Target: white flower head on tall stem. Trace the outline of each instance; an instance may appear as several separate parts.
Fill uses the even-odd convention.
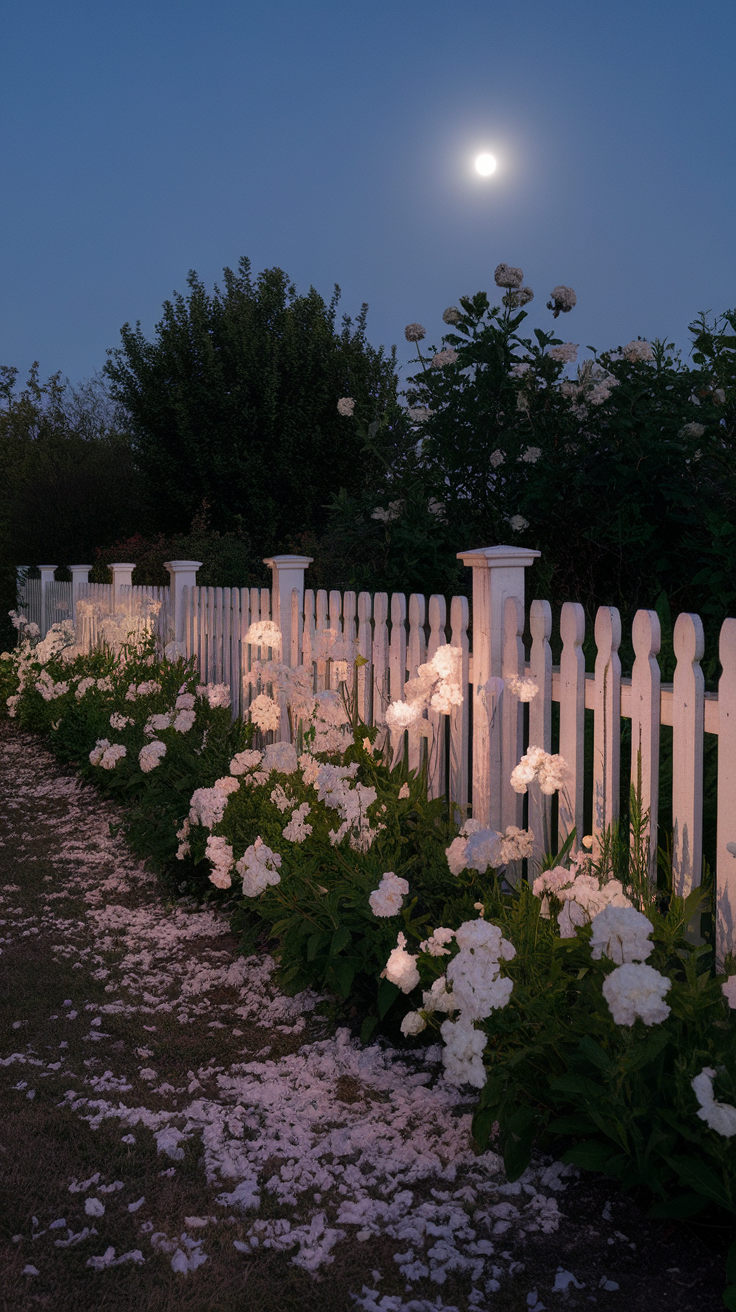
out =
[[[521,287],[523,280],[523,269],[511,266],[503,262],[496,266],[494,273],[494,281],[497,286],[509,289],[517,289]]]
[[[713,1085],[717,1072],[714,1068],[705,1067],[698,1076],[693,1078],[691,1085],[700,1105],[697,1116],[716,1132],[726,1138],[730,1138],[736,1135],[736,1107],[715,1100]]]
[[[423,325],[415,322],[407,325],[405,329],[405,337],[407,341],[413,343],[422,341],[426,335],[426,330]]]
[[[664,997],[671,987],[671,980],[648,965],[631,963],[619,966],[606,977],[602,986],[602,991],[616,1024],[631,1027],[638,1017],[648,1026],[662,1023],[670,1013],[671,1009],[664,1001]]]
[[[353,398],[345,397],[338,400],[337,405],[338,413],[343,417],[352,417],[354,412],[355,405],[355,401]]]
[[[272,648],[274,659],[278,661],[281,657],[282,647],[282,635],[279,626],[270,620],[262,620],[251,623],[246,634],[246,643],[263,649]]]

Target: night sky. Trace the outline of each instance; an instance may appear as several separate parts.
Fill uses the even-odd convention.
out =
[[[700,310],[717,313],[736,305],[734,140],[736,123],[736,6],[732,0],[652,0],[611,4],[537,0],[371,0],[272,0],[267,4],[236,0],[3,0],[0,57],[2,218],[0,362],[25,370],[37,358],[43,375],[59,369],[75,383],[100,369],[124,322],[139,320],[150,336],[164,302],[195,268],[209,287],[245,254],[256,270],[278,264],[303,292],[312,284],[327,298],[339,282],[343,310],[354,314],[367,300],[369,340],[398,345],[402,361],[409,357],[403,326],[418,319],[438,341],[443,309],[462,294],[490,288],[496,263],[520,265],[535,294],[530,325],[552,326],[544,304],[555,283],[574,287],[579,305],[560,326],[563,337],[602,349],[641,335],[688,342],[687,325]],[[488,180],[473,172],[473,158],[483,148],[497,154],[499,170]]]

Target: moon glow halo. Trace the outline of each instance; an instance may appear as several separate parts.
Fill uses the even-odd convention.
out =
[[[495,172],[497,165],[496,157],[489,153],[482,153],[475,159],[475,168],[478,174],[485,177],[489,176]]]

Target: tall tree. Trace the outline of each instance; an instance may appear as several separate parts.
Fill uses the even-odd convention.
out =
[[[360,436],[337,412],[338,398],[352,396],[362,408],[384,412],[397,406],[395,357],[366,342],[366,305],[355,322],[345,315],[339,330],[336,322],[339,288],[328,304],[313,288],[299,296],[283,271],[274,267],[253,278],[249,261],[243,258],[236,272],[225,268],[222,285],[209,294],[194,271],[188,277],[189,292],[166,302],[152,342],[146,339],[139,324],[121,329],[122,346],[110,352],[105,370],[115,396],[131,416],[139,464],[157,508],[157,528],[171,533],[185,530],[205,501],[217,531],[245,529],[264,551],[282,548],[295,533],[320,529],[331,494],[341,486],[355,493],[370,470],[372,456],[364,454]]]

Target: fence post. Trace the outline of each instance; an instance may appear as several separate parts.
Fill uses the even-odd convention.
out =
[[[186,618],[184,588],[196,588],[196,575],[203,562],[196,561],[176,560],[164,563],[170,577],[169,616],[169,625],[173,635],[173,640],[184,645],[186,640]],[[110,566],[114,570],[116,566]]]
[[[47,611],[46,596],[47,585],[54,581],[54,575],[57,565],[41,565],[39,568],[41,577],[40,582],[40,624],[41,636],[45,637],[48,628],[47,619],[48,609]]]
[[[298,555],[284,554],[263,559],[272,572],[272,621],[278,624],[282,634],[282,662],[286,665],[294,666],[300,664],[301,624],[297,633],[292,633],[292,591],[296,589],[298,596],[298,615],[303,618],[304,580],[305,571],[314,558]]]
[[[89,576],[92,566],[88,565],[73,565],[69,567],[72,577],[72,621],[76,626],[76,613],[79,590],[80,586],[89,582]]]
[[[121,593],[122,587],[132,587],[132,573],[135,567],[135,563],[114,563],[109,565],[112,577],[111,613],[117,614],[121,606]]]
[[[505,602],[507,597],[517,597],[524,605],[525,589],[525,570],[540,555],[539,551],[504,545],[458,553],[458,558],[473,570],[472,656],[473,662],[473,686],[476,694],[493,677],[500,678],[502,674]],[[502,816],[501,744],[502,740],[501,717],[496,716],[492,727],[481,698],[473,696],[472,815],[484,825],[500,829]]]

